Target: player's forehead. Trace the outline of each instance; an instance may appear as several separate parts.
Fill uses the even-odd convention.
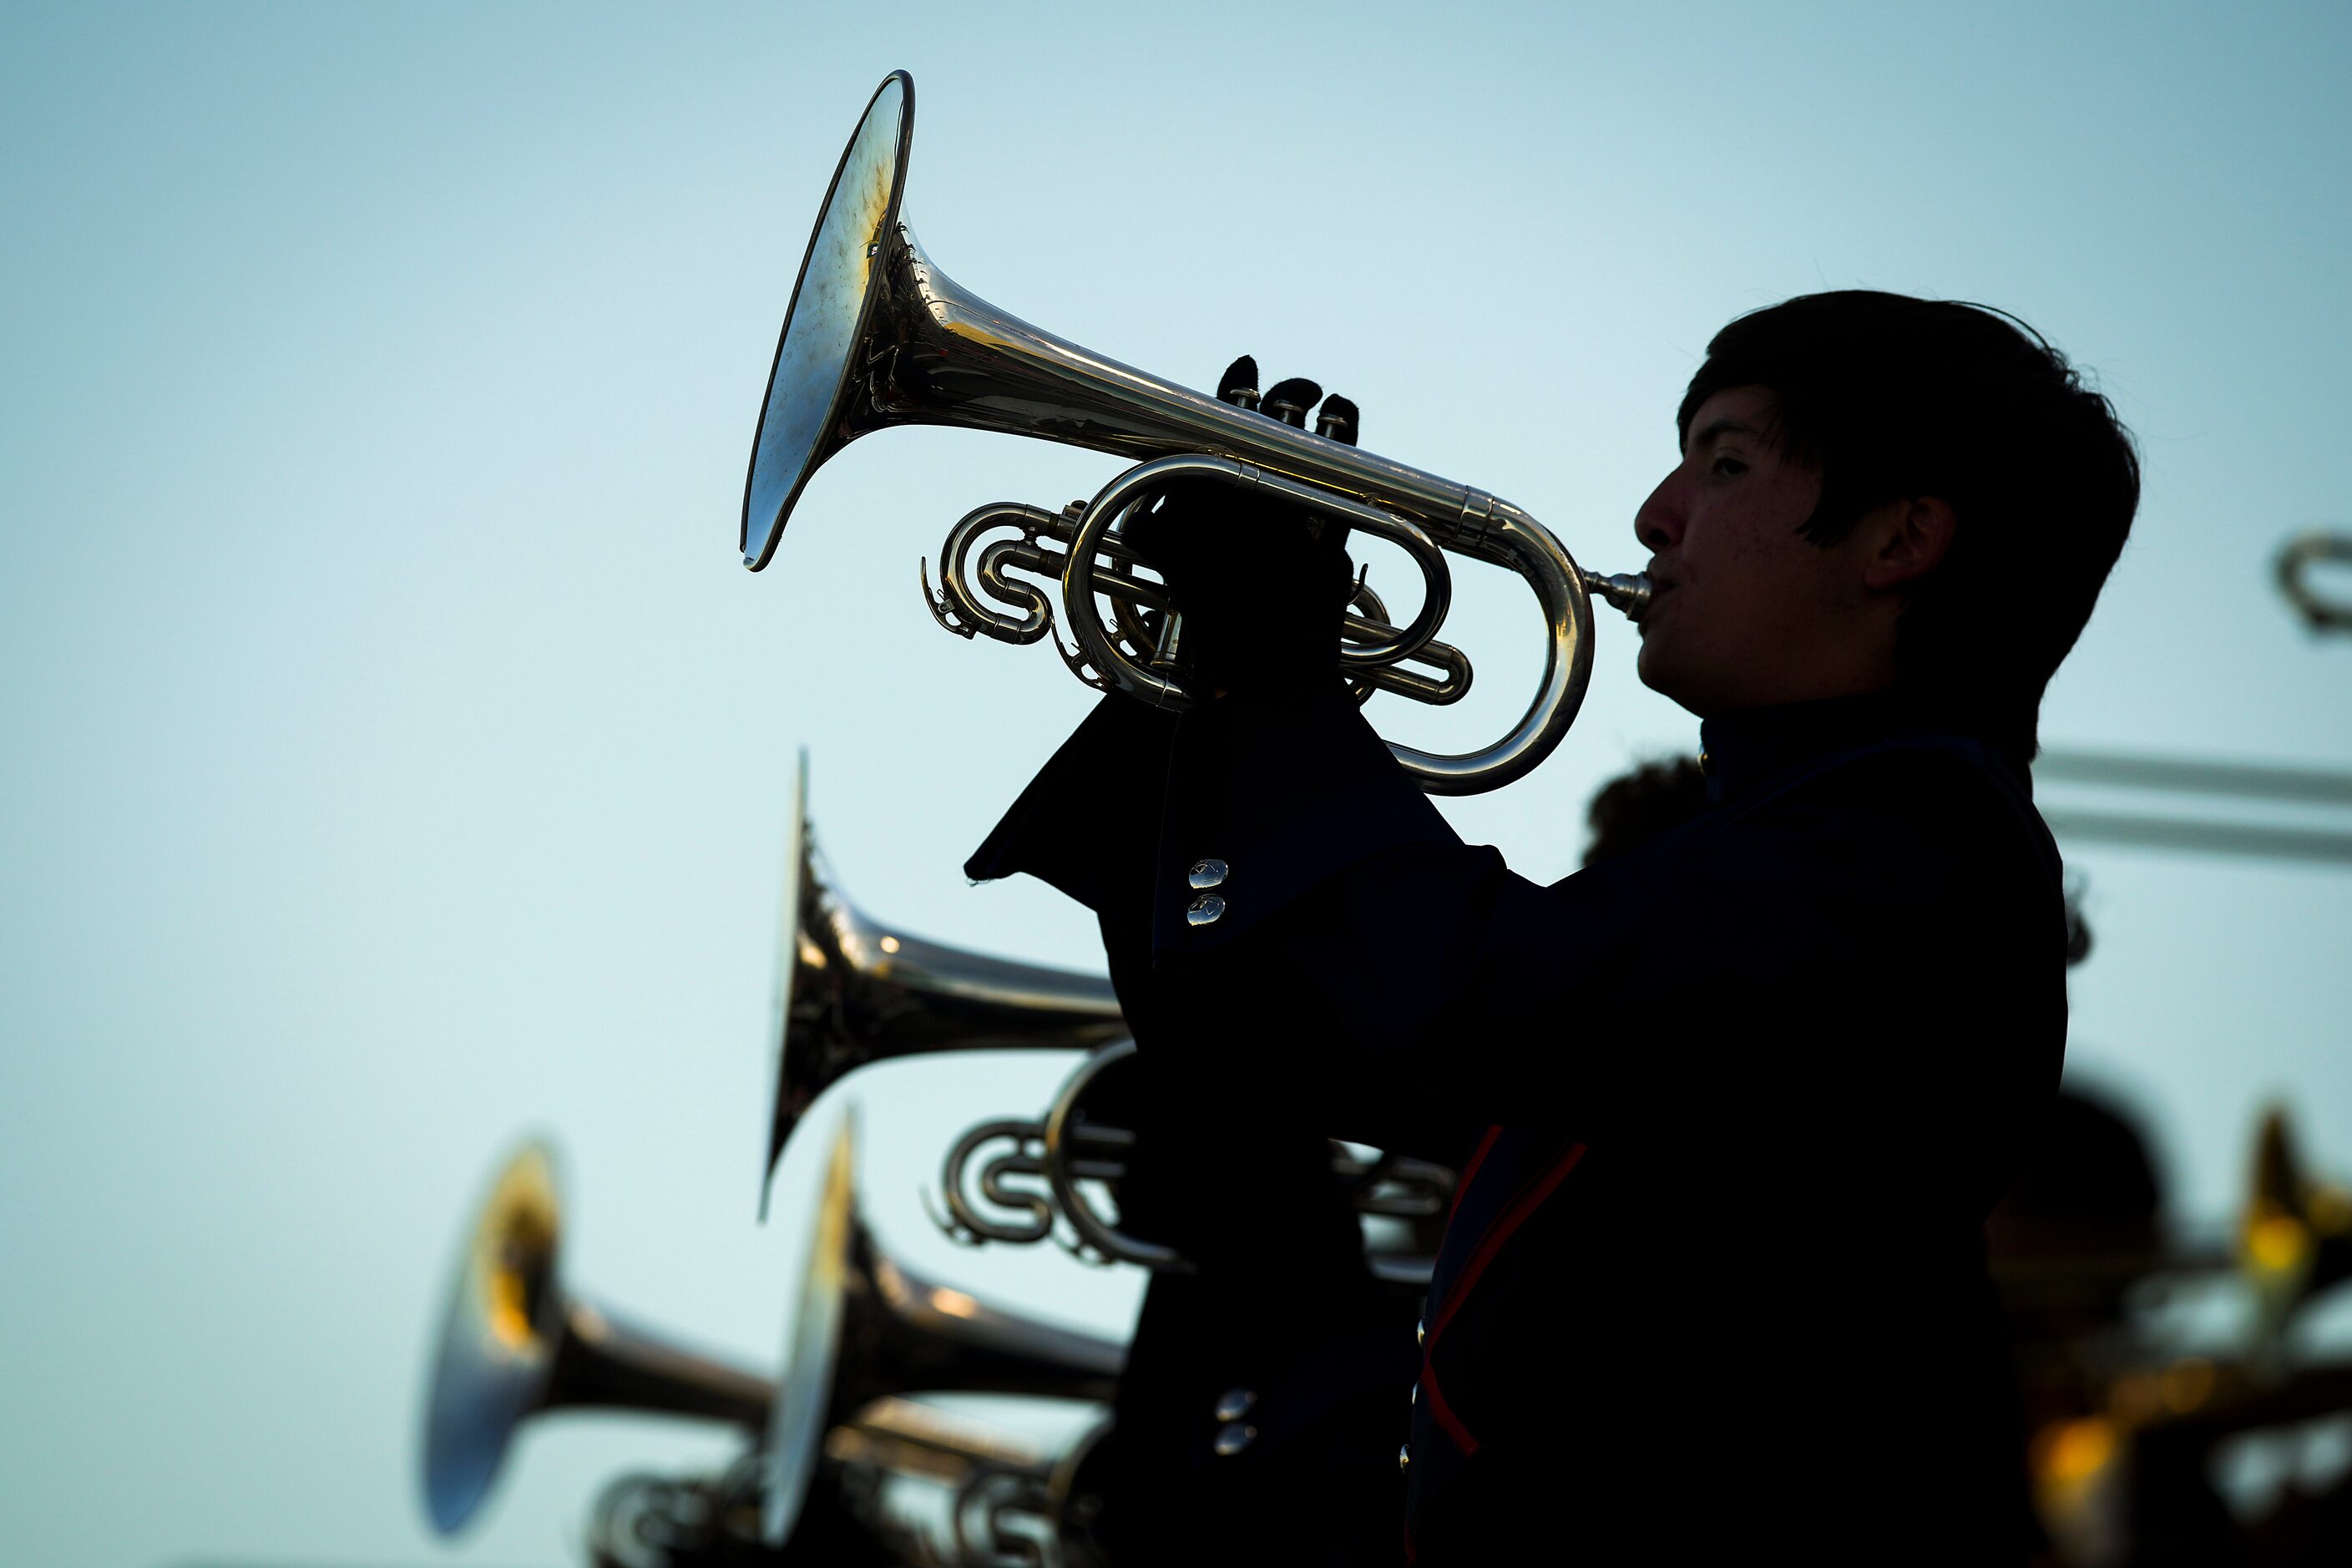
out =
[[[1775,400],[1769,389],[1755,385],[1723,388],[1711,394],[1694,410],[1684,434],[1685,452],[1703,450],[1726,438],[1737,438],[1769,447],[1775,443]]]

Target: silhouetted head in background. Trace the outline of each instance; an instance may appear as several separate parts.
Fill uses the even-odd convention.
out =
[[[1587,866],[1641,848],[1663,834],[1696,816],[1706,805],[1705,777],[1696,759],[1683,757],[1643,763],[1602,784],[1587,809],[1591,836],[1581,863]]]

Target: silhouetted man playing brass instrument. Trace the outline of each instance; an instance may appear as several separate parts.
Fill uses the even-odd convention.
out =
[[[2057,1081],[2064,1041],[2067,930],[2058,857],[2030,798],[2039,702],[2124,543],[2138,498],[2137,460],[2112,410],[2042,341],[1991,310],[1874,292],[1811,295],[1739,319],[1717,335],[1677,413],[1678,460],[1633,518],[1656,594],[1640,626],[1642,679],[1701,719],[1707,808],[1682,829],[1544,888],[1512,874],[1495,849],[1463,845],[1359,714],[1335,663],[1349,569],[1341,542],[1228,488],[1182,490],[1126,530],[1181,608],[1205,700],[1178,719],[1108,698],[1046,767],[971,863],[975,876],[1037,873],[1095,909],[1138,1042],[1173,1074],[1227,1096],[1311,1106],[1322,1134],[1409,1146],[1449,1124],[1471,1130],[1419,1343],[1397,1550],[1425,1565],[1574,1560],[1737,1562],[1776,1549],[1811,1562],[2018,1561],[2021,1537],[2006,1369],[1987,1322],[1979,1231]],[[1156,826],[1125,841],[1096,834],[1111,817]]]

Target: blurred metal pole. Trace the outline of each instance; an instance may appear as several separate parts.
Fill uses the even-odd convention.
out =
[[[2033,765],[2037,784],[2063,784],[2352,808],[2352,772],[2059,749],[2045,751]],[[2342,828],[2102,811],[2061,805],[2042,812],[2053,833],[2061,838],[2162,849],[2250,856],[2330,865],[2352,865],[2352,823]]]
[[[2352,773],[2306,768],[2045,749],[2033,765],[2036,779],[2213,795],[2233,795],[2352,806]]]
[[[2063,839],[2336,864],[2352,864],[2352,833],[2270,827],[2254,825],[2066,810],[2045,810],[2042,815],[2053,835]]]

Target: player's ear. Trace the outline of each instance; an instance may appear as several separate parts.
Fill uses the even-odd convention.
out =
[[[1874,591],[1906,588],[1936,567],[1948,552],[1957,530],[1957,515],[1948,502],[1930,495],[1891,503],[1872,519],[1877,537],[1865,572],[1864,584]]]

